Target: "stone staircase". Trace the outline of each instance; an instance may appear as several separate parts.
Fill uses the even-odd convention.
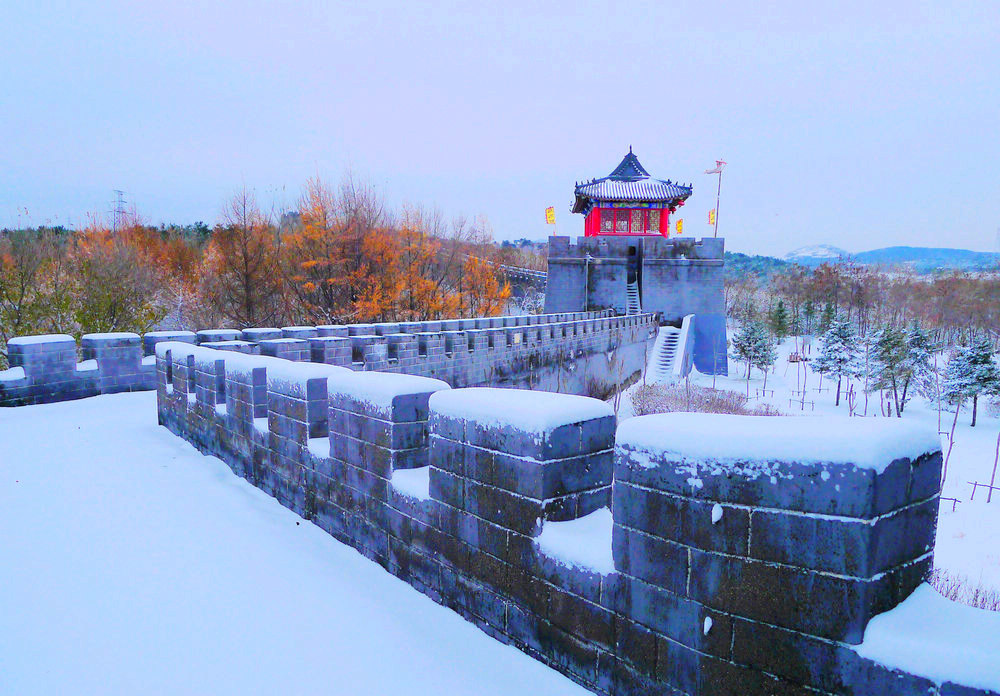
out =
[[[627,286],[627,315],[633,315],[642,313],[639,292],[639,288],[637,283],[629,283]]]
[[[675,381],[674,364],[677,353],[681,330],[673,327],[661,327],[658,333],[647,368],[647,380],[652,382],[671,383]]]

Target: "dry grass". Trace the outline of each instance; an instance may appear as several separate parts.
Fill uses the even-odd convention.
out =
[[[943,596],[953,601],[989,611],[1000,611],[1000,591],[982,585],[974,583],[964,576],[956,575],[936,568],[927,580]]]
[[[747,397],[737,392],[692,386],[676,385],[644,385],[637,388],[632,396],[632,404],[635,415],[676,412],[696,412],[741,415],[763,415],[768,416],[781,415],[778,410],[766,404],[754,406],[749,405]]]

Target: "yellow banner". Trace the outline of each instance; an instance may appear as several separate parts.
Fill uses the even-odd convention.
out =
[[[708,220],[708,224],[710,225],[714,225],[716,220],[716,211],[717,210],[713,209],[709,211]]]
[[[683,219],[678,219],[676,223],[676,232],[678,235],[682,234],[683,230]]]
[[[545,211],[546,223],[551,225],[555,225],[555,216],[554,207],[547,207]]]

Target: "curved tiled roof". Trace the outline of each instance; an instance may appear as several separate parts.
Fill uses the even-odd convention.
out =
[[[576,201],[572,212],[586,212],[591,206],[593,201],[635,201],[672,203],[686,200],[692,193],[692,187],[657,179],[651,177],[631,150],[608,177],[579,184],[575,187]]]

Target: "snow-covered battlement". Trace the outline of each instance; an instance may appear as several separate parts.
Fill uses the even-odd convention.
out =
[[[721,416],[699,415],[634,418],[617,429],[608,405],[594,399],[526,390],[452,389],[443,381],[419,376],[364,372],[169,343],[157,347],[157,402],[160,422],[201,449],[225,460],[234,471],[435,600],[457,611],[496,638],[517,646],[600,694],[917,694],[984,696],[991,685],[941,662],[901,665],[893,660],[892,646],[907,629],[921,593],[867,636],[868,620],[904,602],[931,566],[942,454],[927,435],[878,419],[885,432],[857,419],[775,418],[741,427]],[[924,649],[940,639],[931,620],[923,624]],[[981,618],[1000,632],[1000,614]]]
[[[440,321],[263,328],[149,332],[140,338],[137,334],[88,334],[79,345],[68,335],[33,336],[10,339],[8,350],[12,370],[0,372],[0,406],[16,406],[78,398],[116,391],[153,389],[152,357],[159,342],[171,341],[240,353],[346,367],[354,370],[393,372],[441,379],[457,387],[480,385],[538,386],[576,393],[610,388],[641,370],[647,341],[656,324],[652,315],[616,317],[607,312],[578,312]],[[97,359],[96,370],[89,364],[77,367],[77,359]]]

